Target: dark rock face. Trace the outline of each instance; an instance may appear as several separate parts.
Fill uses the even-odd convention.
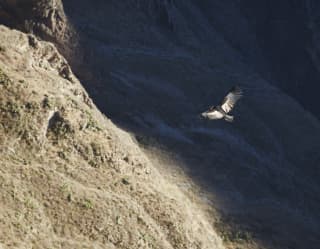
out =
[[[320,137],[320,122],[296,102],[293,97],[307,109],[318,115],[316,91],[318,77],[317,7],[313,1],[285,1],[272,5],[267,1],[232,1],[158,0],[94,1],[69,0],[64,2],[64,9],[69,22],[78,32],[82,53],[72,60],[73,68],[97,104],[113,121],[134,133],[141,143],[150,144],[149,137],[171,153],[179,155],[189,174],[205,189],[213,193],[215,197],[213,205],[230,220],[249,232],[267,248],[316,248],[319,243],[320,216],[318,211],[320,207],[319,163]],[[198,120],[197,115],[211,104],[217,104],[229,88],[237,83],[244,88],[245,97],[235,109],[235,123],[230,125],[223,122],[206,122]]]
[[[47,41],[54,42],[64,54],[68,58],[70,58],[70,50],[74,46],[66,46],[66,43],[73,44],[73,40],[75,35],[71,26],[69,25],[63,9],[63,3],[59,0],[22,0],[18,1],[10,0],[0,0],[0,23],[12,28],[18,29],[25,32],[32,33]]]
[[[279,86],[293,96],[298,91],[287,82],[300,72],[301,78],[318,74],[302,46],[306,46],[306,40],[292,43],[283,50],[285,42],[296,33],[307,32],[301,24],[279,37],[287,28],[278,24],[278,32],[271,25],[266,35],[247,10],[249,3],[230,1],[133,1],[97,1],[95,5],[82,1],[69,1],[64,4],[66,14],[78,31],[84,51],[83,59],[86,68],[77,71],[97,105],[117,123],[135,133],[140,142],[150,145],[144,138],[152,137],[167,150],[181,157],[190,175],[206,189],[212,192],[218,200],[214,204],[230,220],[239,225],[241,229],[248,230],[265,245],[274,248],[306,248],[316,248],[320,218],[318,214],[320,187],[318,183],[319,172],[317,166],[319,162],[320,128],[318,121],[307,113],[296,103],[271,85]],[[236,120],[232,126],[221,122],[201,122],[196,116],[209,105],[218,103],[229,88],[235,84],[243,85],[246,96],[235,110]],[[298,100],[307,106],[307,96],[303,95]],[[283,53],[291,54],[295,48],[298,52],[289,59]],[[274,63],[279,54],[281,58],[278,63]],[[299,14],[292,13],[292,20]],[[263,38],[270,35],[270,42]],[[305,239],[299,239],[302,233]],[[298,71],[299,64],[303,69]],[[263,45],[264,40],[269,44]]]
[[[269,1],[255,1],[245,0],[240,3],[241,8],[245,14],[252,29],[256,35],[259,46],[262,50],[267,61],[275,83],[299,101],[304,107],[320,118],[319,101],[317,94],[320,88],[319,82],[320,78],[319,69],[319,15],[320,5],[318,1],[281,1],[281,3],[273,4]]]

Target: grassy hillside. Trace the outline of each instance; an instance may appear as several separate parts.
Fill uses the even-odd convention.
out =
[[[98,111],[72,72],[65,59],[60,55],[52,44],[38,41],[35,37],[0,26],[0,162],[0,244],[5,248],[159,248],[167,249],[174,248],[223,248],[220,240],[200,209],[175,187],[161,176],[128,134],[115,127],[112,122]]]

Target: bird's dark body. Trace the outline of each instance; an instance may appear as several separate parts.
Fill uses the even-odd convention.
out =
[[[242,90],[238,87],[233,87],[228,93],[226,97],[222,101],[221,105],[213,106],[206,111],[201,114],[202,117],[212,120],[220,119],[224,119],[229,122],[233,122],[234,117],[228,114],[234,107],[234,106],[238,100],[242,97]]]

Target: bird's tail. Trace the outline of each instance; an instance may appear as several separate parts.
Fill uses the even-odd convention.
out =
[[[224,118],[225,120],[229,122],[233,122],[234,120],[234,116],[229,115],[225,115]]]

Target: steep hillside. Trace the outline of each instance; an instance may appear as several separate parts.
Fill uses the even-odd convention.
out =
[[[255,1],[159,0],[98,0],[93,2],[81,0],[55,1],[43,0],[39,1],[25,0],[26,12],[19,1],[6,1],[1,6],[0,19],[7,25],[32,33],[46,40],[53,41],[61,52],[67,57],[73,70],[99,109],[115,123],[130,132],[150,162],[143,164],[157,175],[147,174],[143,179],[148,183],[162,178],[154,172],[158,170],[168,183],[180,193],[188,196],[197,207],[206,210],[207,222],[214,226],[228,248],[271,248],[318,249],[320,225],[320,189],[319,176],[320,124],[317,118],[316,91],[318,74],[317,65],[317,5],[312,1],[284,1],[280,4],[256,5]],[[231,124],[223,122],[206,122],[198,118],[198,114],[212,104],[217,104],[231,86],[238,84],[244,89],[245,95],[235,110],[235,122]],[[83,151],[91,156],[82,156],[89,165],[95,165],[96,155],[90,144],[94,135],[114,126],[96,131],[85,136],[87,129],[75,130],[73,122],[84,121],[72,116],[63,128],[71,131],[72,137],[81,144],[88,142],[89,149],[71,150],[71,166],[84,159],[73,159],[74,154]],[[180,240],[190,244],[199,239],[205,241],[197,232],[197,225],[185,224],[190,229],[177,234],[193,234]],[[174,217],[188,217],[191,213],[177,204],[166,224]],[[57,72],[73,81],[77,80],[60,63]],[[161,216],[152,216],[153,211],[144,207],[157,227],[162,221]],[[104,182],[113,182],[117,177],[108,177],[99,172],[96,176]],[[174,248],[179,248],[175,238],[170,237],[166,241]],[[127,182],[120,173],[121,187],[127,189]],[[51,83],[58,94],[65,87]],[[129,136],[125,139],[119,138],[116,144],[121,148]],[[41,151],[57,150],[57,154],[64,157],[56,147],[50,147]],[[70,139],[63,138],[59,143],[70,145]],[[163,189],[163,184],[155,183],[155,189]],[[65,120],[62,110],[56,118]],[[206,229],[207,225],[201,218],[198,222]],[[141,174],[128,182],[140,181]],[[77,112],[90,108],[83,104]],[[132,192],[128,198],[135,199],[136,193]],[[292,84],[291,79],[297,80],[300,84]],[[277,20],[285,13],[286,19]],[[137,157],[142,152],[137,146]],[[193,248],[184,244],[180,248]],[[166,189],[165,193],[177,193]],[[158,210],[158,204],[154,204],[154,210]]]
[[[5,248],[177,248],[223,248],[220,240],[215,233],[212,226],[200,209],[175,187],[163,178],[145,156],[129,135],[115,127],[112,122],[100,113],[87,95],[65,60],[50,43],[38,41],[35,37],[0,26],[0,156],[1,160],[0,175],[0,247]]]

